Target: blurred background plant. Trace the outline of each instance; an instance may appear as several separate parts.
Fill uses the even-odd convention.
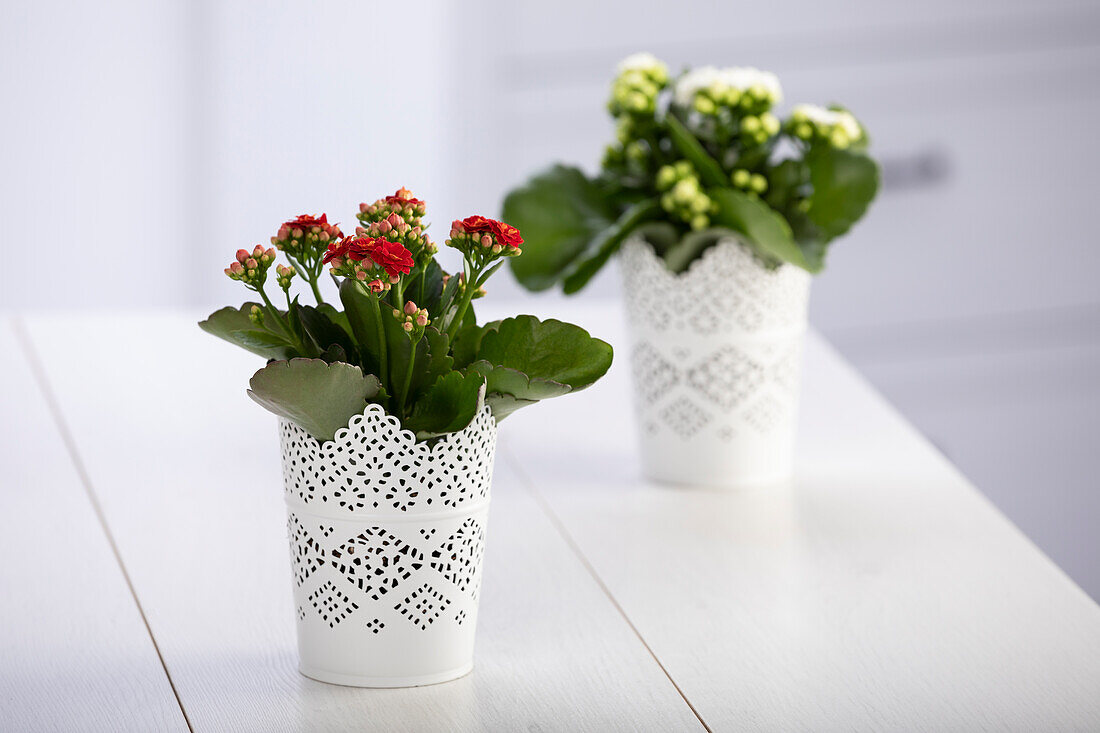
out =
[[[503,215],[526,232],[528,257],[511,263],[513,272],[524,287],[541,291],[560,279],[565,294],[582,290],[626,240],[636,233],[645,237],[672,272],[683,272],[721,237],[736,232],[761,264],[772,270],[785,262],[813,273],[821,272],[829,244],[862,218],[879,187],[879,167],[867,153],[868,134],[852,114],[842,108],[798,104],[784,123],[772,112],[783,97],[779,80],[774,74],[749,67],[718,68],[707,66],[686,69],[670,81],[668,67],[653,55],[641,51],[620,62],[607,107],[616,122],[617,141],[606,148],[599,174],[589,179],[580,169],[556,164],[506,194]]]

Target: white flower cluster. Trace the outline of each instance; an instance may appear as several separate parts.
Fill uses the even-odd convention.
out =
[[[655,112],[658,93],[668,84],[667,66],[651,54],[639,53],[628,57],[619,64],[617,76],[612,85],[612,93],[608,105],[610,113],[617,117],[623,114],[651,115]]]
[[[652,54],[645,52],[639,52],[631,55],[623,59],[618,65],[616,70],[619,75],[629,71],[633,71],[650,72],[656,70],[660,70],[662,74],[667,74],[667,66]]]
[[[764,90],[773,105],[782,102],[782,90],[777,76],[773,73],[764,71],[751,67],[736,67],[721,69],[709,66],[689,70],[677,80],[674,90],[674,99],[677,104],[683,106],[690,106],[699,92],[711,89],[718,89],[722,90],[731,88],[743,93],[755,88]]]
[[[854,115],[844,110],[833,110],[810,104],[798,104],[792,110],[790,118],[791,129],[797,137],[808,140],[815,134],[821,138],[827,139],[834,147],[843,148],[861,139],[863,135],[862,127]]]

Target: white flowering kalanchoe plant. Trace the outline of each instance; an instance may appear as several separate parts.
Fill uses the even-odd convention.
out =
[[[784,100],[777,76],[754,68],[695,67],[671,79],[666,65],[651,54],[630,55],[618,67],[607,108],[616,122],[616,141],[606,149],[599,175],[591,178],[575,167],[555,165],[508,194],[504,203],[504,217],[524,229],[526,256],[511,263],[514,274],[527,288],[540,291],[560,282],[568,294],[582,289],[632,232],[644,235],[673,272],[682,272],[720,237],[733,233],[750,247],[767,268],[789,263],[815,273],[822,269],[828,244],[862,217],[878,190],[879,168],[867,153],[868,135],[857,119],[844,108],[798,104],[784,120],[775,110]]]
[[[269,246],[240,251],[224,273],[258,295],[259,301],[221,309],[199,324],[204,330],[269,360],[251,379],[249,395],[268,410],[296,423],[319,440],[330,440],[370,403],[378,403],[420,439],[430,439],[466,428],[486,404],[498,421],[521,407],[588,387],[606,372],[612,361],[612,348],[575,325],[523,315],[478,325],[471,302],[485,295],[485,282],[506,260],[520,256],[523,240],[517,227],[476,215],[452,223],[446,244],[462,253],[463,271],[452,277],[434,259],[438,249],[427,233],[424,204],[403,188],[392,195],[361,206],[354,235],[346,236],[324,216],[300,216],[281,225]],[[338,286],[341,309],[324,301],[321,286],[325,267]],[[315,303],[305,306],[291,291],[296,276],[307,283]],[[281,295],[278,306],[266,289],[271,275]],[[290,264],[274,264],[280,250]]]

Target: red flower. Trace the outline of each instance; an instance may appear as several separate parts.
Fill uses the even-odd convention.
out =
[[[396,191],[394,195],[385,197],[385,202],[391,204],[397,203],[402,204],[411,204],[415,206],[424,204],[421,200],[414,198],[411,191],[402,187]]]
[[[452,229],[469,234],[488,233],[494,236],[500,245],[516,248],[523,243],[519,230],[515,227],[506,223],[481,216],[475,215],[459,221],[455,221],[452,225]]]
[[[351,244],[362,238],[350,237],[346,237],[330,243],[322,259],[322,264],[328,264],[334,259],[339,258],[343,259],[349,257]]]
[[[503,245],[515,248],[518,248],[524,241],[521,236],[518,228],[500,221],[493,221],[493,228],[498,242]]]
[[[456,223],[461,225],[461,229],[468,233],[488,232],[495,233],[494,228],[494,224],[500,223],[479,215],[475,215],[466,218]]]
[[[402,274],[409,273],[414,263],[411,253],[401,244],[381,238],[373,239],[373,246],[368,251],[370,258],[385,270],[388,275],[392,278]]]
[[[315,217],[311,215],[300,215],[294,220],[287,221],[285,225],[292,229],[300,229],[304,231],[308,231],[314,227],[328,227],[327,214],[323,214],[319,217]]]

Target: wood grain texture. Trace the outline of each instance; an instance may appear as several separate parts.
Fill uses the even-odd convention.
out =
[[[715,730],[1100,730],[1100,609],[977,492],[819,338],[809,338],[796,474],[792,485],[728,493],[652,485],[639,476],[630,407],[628,350],[616,309],[595,310],[550,303],[558,316],[577,319],[621,348],[608,379],[579,396],[566,398],[511,418],[502,432],[503,455],[522,469],[705,722]]]
[[[0,320],[0,437],[0,608],[0,731],[187,731],[184,718],[125,579],[19,341],[13,320]]]
[[[702,727],[668,678],[514,474],[500,464],[494,483],[474,674],[457,682],[410,690],[363,690],[319,684],[298,675],[276,419],[249,401],[243,389],[260,361],[199,331],[193,317],[117,317],[29,320],[29,329],[86,465],[192,725],[197,731],[388,730],[417,731],[456,730],[690,730]]]

